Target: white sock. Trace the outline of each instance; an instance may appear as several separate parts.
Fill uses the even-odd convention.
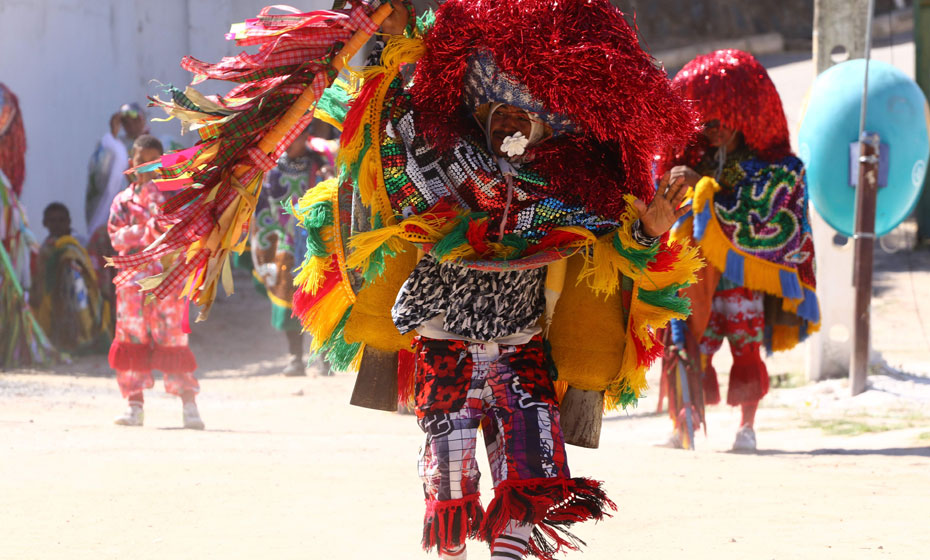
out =
[[[491,560],[521,560],[527,551],[529,538],[533,529],[533,525],[521,523],[514,520],[510,520],[503,534],[498,537],[491,546]]]

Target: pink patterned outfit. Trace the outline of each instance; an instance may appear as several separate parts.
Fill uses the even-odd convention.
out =
[[[136,281],[162,272],[161,264],[156,262],[139,271],[134,279],[116,288],[116,329],[109,355],[109,365],[117,371],[117,378],[123,397],[141,394],[142,390],[153,387],[152,369],[163,371],[166,392],[177,395],[199,393],[199,384],[193,373],[197,366],[195,357],[188,346],[188,337],[182,328],[187,302],[170,297],[146,304]],[[154,220],[166,198],[152,181],[141,185],[133,184],[118,194],[112,202],[107,228],[113,247],[121,256],[138,252],[153,242],[164,231]]]

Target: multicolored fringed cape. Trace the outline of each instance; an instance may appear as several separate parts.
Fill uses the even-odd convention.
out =
[[[562,293],[547,325],[560,381],[580,388],[607,392],[608,407],[633,404],[646,386],[645,370],[662,350],[654,330],[688,314],[688,303],[676,293],[694,280],[695,271],[702,265],[694,249],[677,242],[645,248],[632,240],[632,226],[637,217],[628,199],[611,217],[598,215],[552,181],[541,162],[525,162],[514,179],[514,200],[508,212],[501,202],[507,187],[477,129],[445,147],[427,141],[418,133],[416,108],[400,77],[400,65],[416,63],[427,53],[421,28],[412,38],[392,37],[382,56],[382,65],[366,69],[354,83],[339,82],[325,93],[316,115],[341,128],[340,179],[326,182],[306,194],[292,210],[308,231],[308,254],[297,275],[293,309],[314,336],[314,351],[324,353],[336,368],[351,368],[360,360],[365,345],[385,351],[408,350],[411,337],[398,334],[389,312],[400,287],[417,262],[417,248],[443,261],[486,270],[548,266],[547,289]],[[409,395],[412,377],[400,378],[400,391]],[[578,169],[577,180],[584,181],[584,169]],[[624,201],[622,190],[613,195]]]
[[[704,257],[732,283],[765,293],[777,299],[776,314],[765,328],[765,345],[770,352],[790,349],[820,328],[820,314],[814,270],[814,249],[808,213],[808,197],[804,179],[803,164],[793,155],[779,161],[766,162],[750,157],[728,164],[724,169],[719,183],[710,177],[704,177],[697,185],[692,200],[692,209],[673,230],[672,238],[683,240],[691,239],[699,246]],[[699,338],[702,333],[693,333]]]
[[[29,257],[38,247],[33,234],[29,231],[24,211],[6,175],[0,170],[0,369],[56,362],[61,357],[54,348],[33,314],[28,302],[25,287],[29,287]]]

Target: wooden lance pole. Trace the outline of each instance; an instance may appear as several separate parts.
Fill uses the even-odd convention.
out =
[[[880,139],[877,134],[866,132],[865,127],[867,114],[869,65],[874,4],[874,0],[869,0],[866,34],[865,73],[860,117],[858,177],[855,204],[853,280],[855,291],[853,346],[849,376],[851,394],[855,396],[865,390],[869,363],[870,341],[870,319],[873,273],[873,262]]]

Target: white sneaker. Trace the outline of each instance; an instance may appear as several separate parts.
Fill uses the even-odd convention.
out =
[[[190,402],[183,405],[183,425],[185,429],[203,430],[205,426],[199,414],[197,406],[195,402]]]
[[[136,404],[131,404],[123,414],[114,419],[114,423],[117,425],[130,426],[134,426],[138,427],[143,425],[144,417],[143,407]]]
[[[326,362],[319,356],[315,356],[308,366],[307,368],[314,377],[327,376],[333,376],[334,374],[332,370]]]
[[[732,448],[733,451],[755,451],[757,447],[756,438],[753,428],[747,424],[742,426],[737,432]]]
[[[306,376],[305,366],[301,356],[292,356],[292,357],[288,364],[283,370],[283,374],[287,377]]]
[[[659,447],[675,449],[683,449],[683,444],[681,436],[678,430],[674,430],[669,436],[666,440],[655,443],[653,447]]]

